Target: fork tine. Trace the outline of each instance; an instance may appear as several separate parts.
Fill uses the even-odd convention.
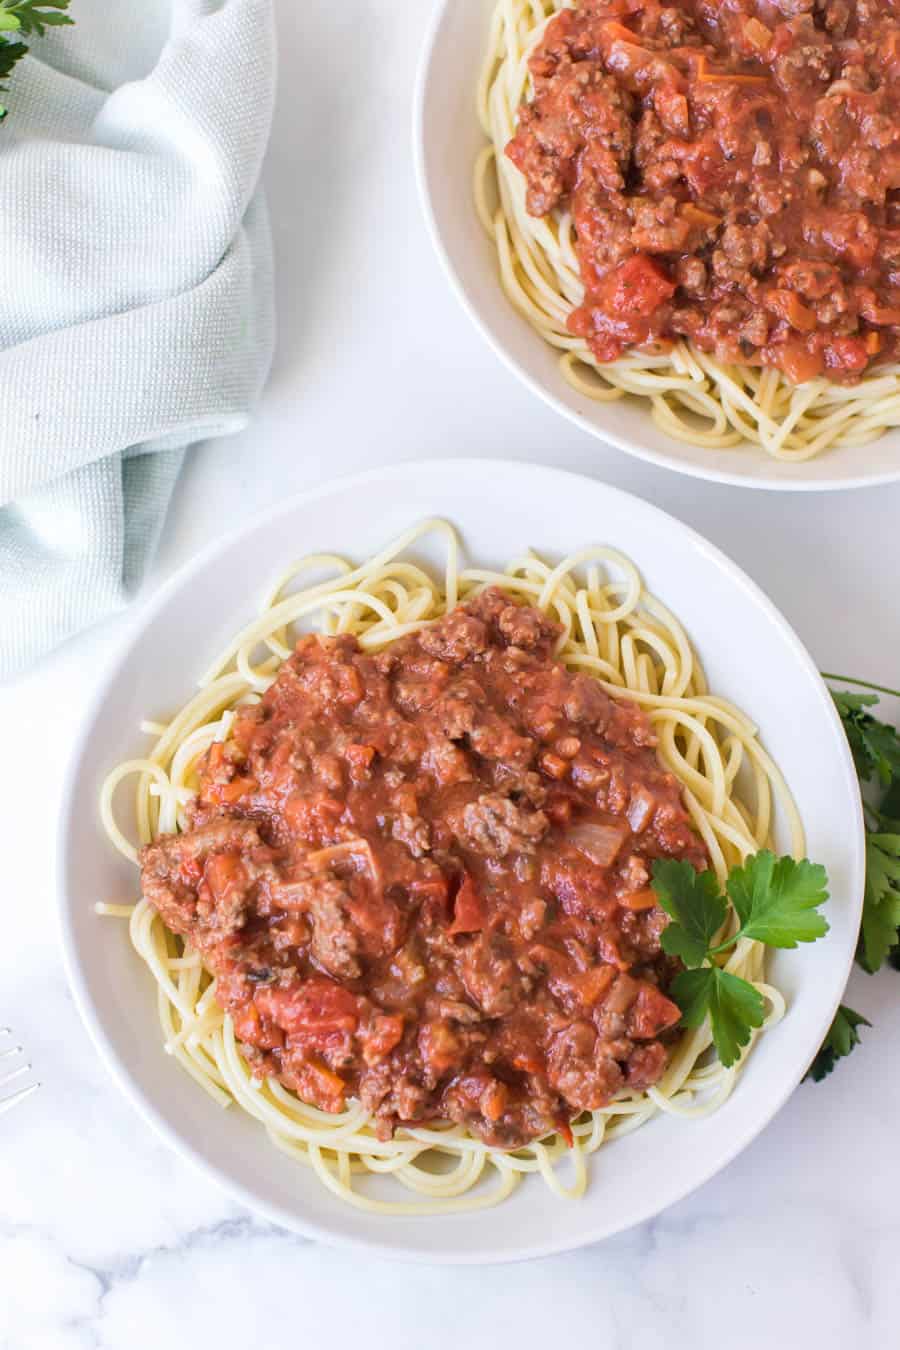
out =
[[[0,1101],[0,1115],[2,1115],[5,1111],[34,1093],[41,1086],[40,1082],[34,1082],[22,1088],[11,1096]]]
[[[31,1063],[27,1062],[12,1069],[2,1077],[0,1077],[0,1093],[9,1083],[27,1073],[31,1072],[32,1068]]]
[[[0,1029],[0,1114],[22,1101],[36,1091],[40,1084],[35,1078],[32,1066],[22,1045],[18,1043],[11,1028],[3,1025]]]

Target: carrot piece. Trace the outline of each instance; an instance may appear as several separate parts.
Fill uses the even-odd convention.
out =
[[[729,82],[747,85],[767,85],[768,77],[755,75],[709,71],[707,67],[706,56],[702,55],[697,63],[696,80],[702,83],[722,83]]]
[[[619,898],[619,903],[622,907],[634,911],[641,911],[648,910],[657,906],[659,902],[655,892],[652,888],[648,888],[629,893]]]
[[[793,292],[785,290],[774,290],[765,296],[765,307],[784,320],[793,328],[801,332],[812,332],[817,326],[816,314],[802,303]]]

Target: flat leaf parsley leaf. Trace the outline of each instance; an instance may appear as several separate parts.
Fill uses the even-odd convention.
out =
[[[662,907],[673,920],[662,933],[661,945],[668,954],[679,957],[688,968],[701,966],[714,937],[725,921],[727,910],[726,900],[721,896],[717,878],[712,871],[698,872],[688,861],[662,860],[656,863],[653,870],[653,885]]]
[[[863,1016],[845,1005],[840,1004],[822,1046],[815,1057],[806,1075],[817,1082],[831,1073],[837,1060],[847,1056],[860,1043],[859,1026],[871,1027],[871,1023]]]
[[[804,860],[799,862],[788,856],[776,859],[774,854],[766,850],[749,859],[743,868],[733,868],[727,882],[727,893],[741,921],[740,935],[777,947],[794,948],[801,942],[813,941],[825,935],[829,925],[816,908],[828,898],[826,873],[823,866]]]
[[[68,9],[69,0],[0,0],[0,30],[20,31],[25,35],[35,34],[42,37],[47,27],[70,25],[74,22],[64,11]]]
[[[866,825],[866,885],[857,961],[867,973],[875,973],[886,960],[900,969],[900,818],[900,735],[897,728],[877,718],[868,710],[880,701],[876,695],[885,694],[900,698],[900,691],[847,677],[825,675],[827,679],[861,685],[872,693],[853,693],[843,690],[831,690],[853,755],[861,785],[872,784],[862,796]],[[873,790],[876,784],[882,789],[879,802]]]
[[[895,728],[877,719],[866,710],[879,702],[877,695],[852,693],[845,691],[831,691],[846,733],[860,780],[868,782],[876,775],[883,787],[888,787],[894,777],[900,775],[900,738]]]
[[[0,79],[5,78],[29,49],[27,45],[19,40],[19,36],[44,35],[48,27],[70,25],[74,22],[64,11],[68,8],[69,0],[0,0]],[[5,106],[0,105],[0,121],[6,116],[7,110]],[[0,85],[0,92],[6,92],[6,85]]]
[[[674,977],[670,993],[682,1011],[682,1026],[699,1027],[708,1016],[713,1040],[721,1062],[727,1067],[737,1062],[753,1031],[764,1023],[764,999],[753,984],[723,969],[715,960],[745,936],[778,947],[795,947],[798,943],[814,941],[828,932],[828,924],[816,908],[828,898],[826,873],[821,866],[764,851],[746,860],[743,866],[732,869],[725,888],[740,922],[737,931],[713,945],[727,918],[728,905],[713,871],[697,872],[689,863],[663,859],[654,863],[652,884],[661,905],[671,920],[661,935],[661,946],[670,955],[679,957],[687,968]]]
[[[765,1008],[763,997],[751,983],[713,965],[682,972],[672,981],[671,992],[676,1002],[683,1012],[682,1024],[687,1027],[699,1027],[708,1014],[715,1048],[723,1065],[728,1068],[739,1059],[742,1048],[749,1042],[752,1029],[763,1026]]]
[[[889,956],[893,947],[897,944],[900,925],[900,834],[890,834],[869,832],[866,839],[866,879],[860,949],[858,956],[859,962],[868,973],[875,973]]]

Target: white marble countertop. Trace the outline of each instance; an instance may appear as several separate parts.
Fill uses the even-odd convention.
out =
[[[899,1248],[900,976],[854,973],[848,998],[875,1023],[861,1048],[825,1084],[804,1084],[756,1143],[714,1181],[652,1223],[593,1249],[528,1265],[462,1270],[399,1267],[315,1246],[254,1220],[167,1151],[123,1101],[101,1068],[66,990],[57,943],[51,830],[72,731],[98,672],[141,606],[70,644],[28,677],[0,692],[0,716],[9,772],[0,775],[4,933],[0,948],[0,1021],[15,1024],[44,1080],[41,1092],[0,1121],[0,1350],[171,1350],[214,1343],[223,1350],[324,1345],[339,1350],[365,1343],[405,1350],[585,1342],[595,1350],[814,1346],[826,1350],[897,1345],[896,1266]],[[281,85],[267,176],[277,253],[280,338],[276,366],[256,422],[247,435],[201,448],[190,459],[146,594],[196,549],[244,515],[328,476],[394,460],[465,453],[543,460],[596,475],[655,501],[722,546],[767,589],[823,666],[896,683],[900,676],[900,487],[833,495],[744,494],[651,469],[602,446],[539,405],[491,355],[447,291],[418,215],[409,150],[410,90],[427,8],[376,0],[294,6],[280,0]]]

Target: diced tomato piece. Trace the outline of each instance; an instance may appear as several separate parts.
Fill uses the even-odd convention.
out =
[[[868,365],[869,355],[865,339],[861,337],[848,337],[832,338],[825,352],[825,361],[828,368],[853,373],[860,373]]]
[[[344,803],[323,793],[294,793],[286,801],[284,807],[284,817],[291,830],[311,843],[326,843],[331,837],[334,826],[344,812]]]
[[[324,1111],[336,1114],[342,1111],[345,1105],[346,1083],[317,1057],[310,1057],[296,1067],[294,1071],[297,1082],[297,1093],[301,1100],[307,1101]]]
[[[440,1077],[458,1066],[463,1056],[463,1045],[459,1037],[448,1022],[442,1019],[427,1021],[421,1026],[418,1037],[418,1043],[420,1054],[430,1070],[436,1077]]]
[[[764,302],[767,309],[789,324],[793,328],[802,332],[811,332],[817,327],[816,314],[803,304],[792,291],[778,289],[766,293]]]
[[[372,1066],[387,1056],[402,1039],[405,1024],[403,1016],[398,1014],[378,1014],[373,1017],[363,1039],[363,1056],[368,1066]]]
[[[207,757],[206,772],[213,773],[224,766],[225,762],[224,747],[224,743],[216,741],[210,747],[207,753]]]
[[[454,907],[454,918],[448,930],[450,934],[461,934],[479,931],[483,928],[486,916],[484,903],[469,875],[465,874],[455,898]]]
[[[823,354],[818,350],[812,350],[803,342],[797,339],[789,339],[768,349],[774,362],[792,383],[799,384],[811,379],[822,373],[824,366]]]
[[[627,1015],[627,1034],[634,1039],[654,1039],[664,1030],[675,1025],[681,1018],[681,1010],[654,986],[646,982],[641,984],[636,998]]]
[[[601,308],[614,317],[647,317],[674,294],[676,287],[659,264],[645,254],[637,253],[619,264],[606,275],[596,289],[595,296]]]
[[[225,852],[210,856],[206,862],[204,876],[213,898],[218,902],[224,901],[232,890],[245,887],[249,879],[239,854],[235,852]]]
[[[244,1043],[268,1050],[284,1047],[284,1032],[268,1018],[262,1018],[255,1003],[251,1002],[231,1013],[236,1037]]]
[[[305,1043],[323,1046],[328,1044],[333,1036],[355,1032],[358,1022],[358,1001],[349,990],[324,977],[314,977],[289,986],[262,987],[255,993],[255,1001],[260,1011],[271,1019],[291,1036],[302,1037]]]

